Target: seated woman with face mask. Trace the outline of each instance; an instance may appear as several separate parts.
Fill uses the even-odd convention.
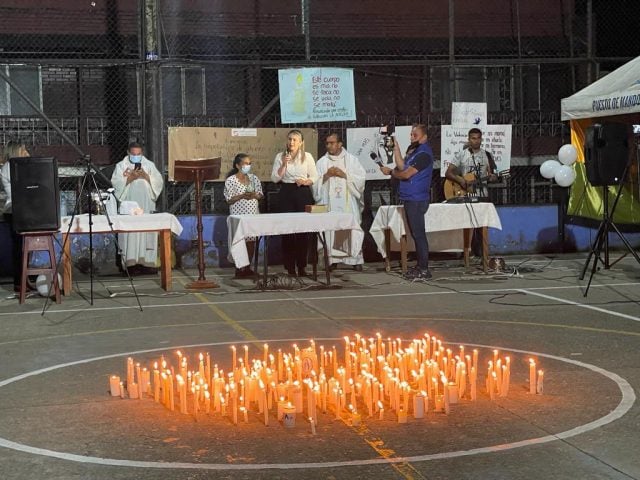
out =
[[[231,215],[248,215],[259,214],[259,201],[264,197],[260,180],[256,175],[250,173],[252,160],[248,154],[240,153],[234,158],[232,170],[228,174],[225,182],[224,193],[225,199],[229,205]],[[241,269],[236,268],[235,274],[236,278],[251,277],[255,275],[249,265]],[[245,239],[249,258],[253,258],[256,242],[255,236]]]

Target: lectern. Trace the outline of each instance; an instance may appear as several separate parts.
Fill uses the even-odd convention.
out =
[[[174,166],[174,180],[179,181],[191,181],[195,183],[196,212],[197,218],[198,252],[198,264],[199,276],[197,280],[186,285],[187,289],[199,289],[218,288],[219,285],[211,281],[207,281],[204,274],[205,270],[204,248],[203,235],[202,210],[202,204],[201,191],[203,182],[218,179],[220,174],[221,162],[221,157],[216,158],[192,160],[176,160]]]

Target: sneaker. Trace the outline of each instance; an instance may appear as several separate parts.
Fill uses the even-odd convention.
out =
[[[427,270],[422,270],[417,267],[410,267],[404,277],[404,279],[411,281],[418,280],[428,280],[432,278],[432,274],[431,274],[430,270],[426,269]]]

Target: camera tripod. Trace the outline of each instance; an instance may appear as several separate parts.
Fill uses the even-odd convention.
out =
[[[590,263],[592,261],[591,271],[585,291],[583,295],[587,296],[594,275],[597,269],[598,261],[602,262],[604,269],[607,270],[613,265],[626,256],[626,253],[619,259],[610,264],[609,245],[609,231],[615,231],[627,249],[634,257],[640,265],[640,257],[613,221],[613,216],[622,192],[623,184],[628,172],[629,166],[628,163],[618,183],[618,190],[614,201],[611,210],[609,210],[609,198],[608,185],[602,185],[603,199],[603,217],[596,236],[584,265],[579,279],[583,280]],[[600,256],[602,252],[604,259]]]
[[[113,223],[100,192],[95,176],[96,171],[102,176],[101,180],[110,184],[107,178],[92,165],[89,155],[84,155],[83,159],[85,163],[85,171],[80,189],[77,196],[73,213],[71,216],[62,247],[60,258],[56,266],[56,272],[59,271],[60,264],[67,249],[66,244],[69,240],[75,217],[79,214],[83,203],[86,199],[87,205],[89,233],[89,264],[90,292],[89,301],[92,306],[94,302],[94,276],[93,253],[93,214],[92,198],[98,198],[97,210],[103,211],[109,226],[110,233],[113,237],[116,252],[120,253],[120,246],[115,232],[113,227]],[[143,310],[132,278],[125,266],[124,270],[127,274],[128,279],[140,310]],[[46,308],[48,300],[48,298],[43,308],[43,314]],[[92,195],[95,191],[96,195]]]

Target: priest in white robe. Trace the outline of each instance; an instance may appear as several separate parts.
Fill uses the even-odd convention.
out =
[[[348,213],[353,215],[359,225],[361,221],[361,214],[364,203],[363,197],[366,173],[358,158],[346,151],[343,147],[343,143],[340,133],[330,133],[326,138],[325,142],[327,153],[317,161],[316,166],[319,180],[314,183],[314,195],[317,203],[327,205],[329,211]],[[362,252],[363,232],[349,231],[351,232],[326,232],[327,244],[329,251],[329,259],[332,269],[336,267],[338,263],[353,266],[355,270],[360,271],[364,262]]]
[[[115,194],[119,201],[135,201],[145,214],[155,212],[157,199],[163,188],[163,178],[153,162],[144,157],[141,145],[134,142],[129,144],[128,153],[115,167],[111,180],[115,190]],[[131,233],[118,235],[119,245],[124,263],[131,273],[152,273],[157,272],[157,258],[158,236],[157,232],[149,233]],[[130,267],[137,267],[136,271]]]

